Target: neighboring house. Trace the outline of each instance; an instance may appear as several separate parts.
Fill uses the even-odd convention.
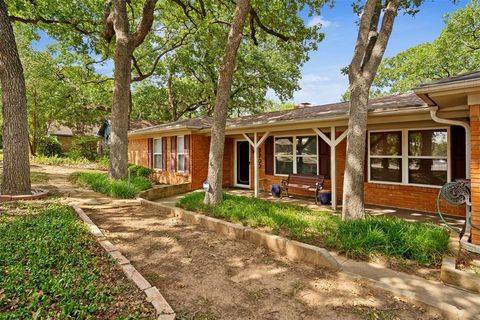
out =
[[[480,223],[480,71],[419,86],[411,93],[380,98],[370,99],[367,140],[367,152],[364,189],[366,203],[429,212],[437,212],[436,202],[439,188],[447,182],[472,176],[472,217],[474,225]],[[271,184],[277,184],[290,173],[321,174],[326,176],[324,188],[332,190],[332,206],[335,207],[342,194],[346,147],[346,130],[348,122],[348,102],[315,106],[300,106],[295,109],[229,119],[226,128],[225,155],[223,161],[223,184],[227,186],[269,190]],[[129,161],[156,169],[155,177],[158,182],[171,184],[190,183],[192,189],[199,189],[207,177],[211,122],[211,118],[204,117],[174,122],[131,131],[129,135]],[[442,209],[452,215],[465,216],[465,207],[446,207]],[[474,231],[473,241],[480,244],[480,232]],[[471,133],[466,140],[465,126]]]
[[[82,136],[79,134],[75,134],[71,127],[55,123],[50,124],[48,129],[47,134],[52,136],[56,136],[58,140],[62,146],[62,150],[65,152],[69,150],[75,137]],[[108,147],[110,140],[111,125],[110,120],[104,120],[101,125],[87,127],[84,131],[83,136],[96,136],[102,138],[103,148]],[[160,123],[151,121],[143,120],[131,120],[129,126],[130,124],[130,130],[136,130],[153,126]]]
[[[64,152],[68,151],[71,147],[74,138],[74,134],[71,128],[68,127],[63,125],[57,124],[51,124],[48,129],[47,134],[48,135],[55,136],[60,143],[62,147],[62,151]]]

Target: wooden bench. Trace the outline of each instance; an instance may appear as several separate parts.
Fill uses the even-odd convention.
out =
[[[315,191],[315,202],[317,205],[318,199],[318,193],[322,190],[325,177],[322,175],[317,175],[295,174],[289,174],[287,178],[281,181],[281,194],[280,196],[282,199],[284,192],[288,198],[289,194],[289,189],[299,189],[309,191]]]

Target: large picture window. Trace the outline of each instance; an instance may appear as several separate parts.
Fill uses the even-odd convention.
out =
[[[312,174],[318,174],[317,136],[293,136],[289,137],[275,137],[275,175],[287,175],[291,173]]]
[[[160,138],[158,139],[154,139],[154,141],[153,146],[154,144],[153,150],[153,168],[156,169],[164,169],[163,166],[163,159],[162,150],[163,152],[162,145],[162,139]]]
[[[440,186],[444,184],[448,181],[448,133],[447,129],[416,129],[414,130],[405,129],[397,131],[375,132],[369,132],[369,181],[376,182],[398,183],[420,185]]]
[[[177,171],[181,172],[185,171],[185,140],[184,136],[178,136],[177,139]]]

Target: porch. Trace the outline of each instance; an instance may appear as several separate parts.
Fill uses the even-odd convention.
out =
[[[366,205],[366,211],[368,216],[388,216],[397,217],[410,222],[425,223],[431,223],[439,225],[444,225],[440,217],[436,214],[412,210],[374,205]],[[338,211],[334,211],[330,205],[319,205],[315,204],[313,199],[304,197],[297,196],[283,197],[282,199],[274,197],[269,193],[264,191],[259,191],[257,198],[275,202],[280,202],[292,204],[315,210],[331,212],[333,214],[338,214]],[[447,223],[458,230],[461,230],[465,222],[464,218],[453,216],[444,216]],[[254,190],[239,188],[230,188],[225,190],[227,193],[240,196],[250,197],[254,197]],[[341,204],[337,207],[341,212]]]

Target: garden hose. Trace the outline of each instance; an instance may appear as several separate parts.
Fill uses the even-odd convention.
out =
[[[440,190],[437,197],[437,205],[438,213],[442,221],[447,227],[456,232],[462,234],[467,226],[469,226],[477,230],[480,230],[478,226],[473,225],[471,221],[471,217],[468,213],[466,216],[466,224],[463,230],[460,232],[446,221],[443,214],[441,210],[441,204],[440,202],[442,197],[444,198],[448,205],[456,206],[460,206],[464,204],[471,207],[470,196],[470,180],[457,180],[457,181],[446,183]]]

